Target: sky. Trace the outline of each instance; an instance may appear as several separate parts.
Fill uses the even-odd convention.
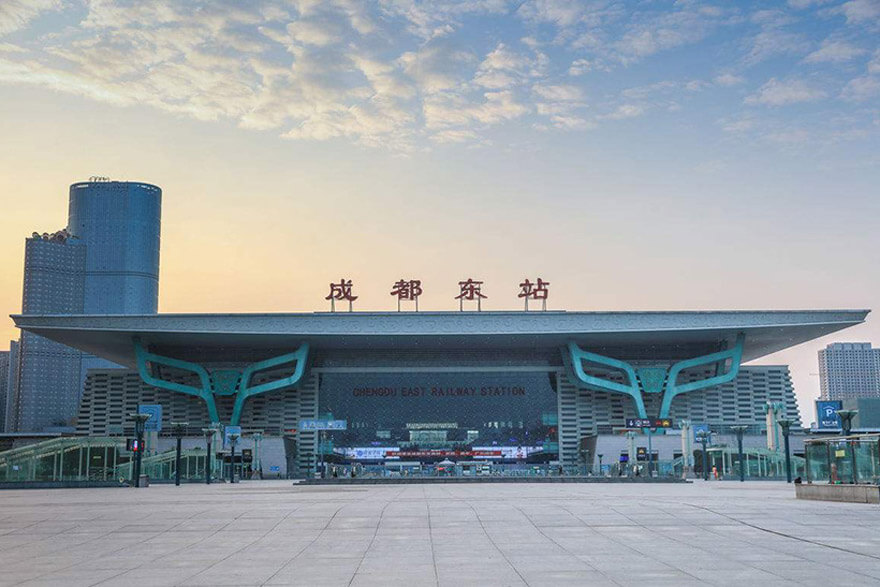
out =
[[[331,280],[353,279],[358,310],[394,310],[391,285],[400,278],[423,280],[422,310],[455,310],[459,279],[484,279],[484,309],[519,309],[518,285],[525,277],[550,281],[550,309],[596,310],[872,308],[880,290],[880,0],[794,0],[771,2],[475,0],[446,2],[317,0],[248,2],[77,0],[2,0],[0,9],[0,315],[20,311],[24,237],[66,226],[68,185],[95,175],[154,183],[163,188],[160,312],[320,311]],[[790,364],[805,423],[814,419],[812,401],[818,394],[816,351],[831,341],[880,341],[880,321],[870,315],[866,324],[762,359],[763,364]],[[18,336],[10,319],[1,320],[0,341]]]

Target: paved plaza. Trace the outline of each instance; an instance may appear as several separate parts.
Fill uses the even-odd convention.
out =
[[[0,491],[0,586],[9,585],[225,585],[697,585],[880,585],[880,508],[874,505],[795,501],[791,486],[775,482],[667,484],[500,484],[372,486],[295,486],[288,482],[273,481],[220,485],[155,486],[143,489],[93,489]]]

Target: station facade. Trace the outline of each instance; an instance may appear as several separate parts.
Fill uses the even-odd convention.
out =
[[[866,310],[769,312],[479,312],[104,316],[15,316],[21,328],[125,366],[130,370],[92,370],[88,376],[76,431],[92,436],[130,432],[127,417],[140,404],[162,404],[165,422],[188,422],[192,437],[211,424],[240,426],[245,436],[253,432],[284,439],[285,467],[292,476],[307,475],[320,457],[349,461],[439,460],[444,458],[558,463],[564,467],[591,466],[596,458],[596,438],[621,430],[631,418],[656,418],[705,424],[720,432],[733,425],[747,424],[757,435],[766,427],[766,404],[800,426],[800,417],[787,366],[741,366],[746,362],[864,321]],[[348,425],[319,447],[316,432],[299,429],[301,420],[341,419]]]

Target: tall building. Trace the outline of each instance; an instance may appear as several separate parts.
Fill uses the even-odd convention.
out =
[[[20,361],[17,386],[17,394],[10,417],[14,431],[40,431],[71,426],[79,398],[78,388],[81,376],[81,352],[56,342],[25,332],[20,339]],[[84,296],[85,246],[63,230],[52,234],[35,234],[26,240],[22,308],[22,314],[82,314]]]
[[[158,309],[158,293],[161,207],[161,189],[153,185],[139,182],[89,181],[70,185],[68,230],[85,244],[86,251],[83,314],[155,314]],[[81,362],[81,376],[78,388],[79,394],[89,369],[117,367],[113,363],[84,353]]]
[[[0,432],[5,432],[6,399],[8,395],[9,385],[9,371],[10,351],[0,351]]]
[[[874,349],[868,341],[858,343],[831,343],[818,352],[821,396],[822,400],[842,400],[847,399],[880,397],[880,348]]]
[[[17,397],[18,374],[19,360],[19,341],[13,340],[10,343],[10,348],[8,358],[7,383],[3,409],[4,416],[0,423],[4,432],[9,432],[15,430],[14,423],[11,416],[14,412],[14,403]]]
[[[70,188],[68,230],[86,245],[85,292],[83,313],[88,314],[155,314],[158,309],[158,293],[161,203],[161,188],[141,182],[90,181],[73,184]]]
[[[157,312],[161,189],[150,184],[99,180],[73,184],[70,188],[68,228],[53,234],[34,234],[26,243],[22,314],[151,314]],[[112,363],[29,333],[24,333],[20,342],[18,372],[7,418],[10,430],[25,432],[70,429],[74,426],[83,384],[88,369],[115,367]]]

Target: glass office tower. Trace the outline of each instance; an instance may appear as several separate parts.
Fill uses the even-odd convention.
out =
[[[158,307],[158,282],[160,239],[161,188],[141,182],[91,181],[73,184],[70,188],[68,230],[86,245],[86,266],[84,314],[156,314]]]
[[[157,313],[160,233],[161,189],[147,183],[98,180],[76,183],[70,186],[68,228],[53,234],[35,234],[26,241],[26,247],[22,314],[151,314]],[[25,332],[21,340],[17,378],[7,402],[7,420],[10,430],[28,432],[73,429],[87,371],[94,368],[111,368],[117,365]]]
[[[56,342],[25,332],[20,341],[20,361],[17,383],[9,417],[15,431],[42,431],[62,429],[72,426],[81,393],[81,352]],[[26,240],[22,309],[23,314],[72,314],[83,313],[86,250],[81,242],[63,230],[52,234],[35,234]]]

